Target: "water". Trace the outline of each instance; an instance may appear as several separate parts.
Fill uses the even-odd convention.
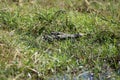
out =
[[[48,80],[116,80],[113,76],[115,75],[113,73],[108,71],[108,72],[103,73],[99,73],[98,77],[97,75],[97,78],[95,74],[90,72],[91,71],[86,71],[77,75],[74,75],[74,76],[70,74],[64,74],[60,75],[60,74],[49,77]]]

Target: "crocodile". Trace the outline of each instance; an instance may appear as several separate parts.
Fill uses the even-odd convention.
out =
[[[59,40],[72,39],[79,38],[85,35],[83,33],[71,34],[60,32],[51,32],[50,34],[46,35],[43,36],[43,39],[47,41]]]

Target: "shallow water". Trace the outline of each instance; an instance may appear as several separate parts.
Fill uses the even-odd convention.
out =
[[[114,76],[115,74],[112,72],[108,72],[110,71],[103,73],[99,73],[98,77],[97,75],[97,78],[95,74],[90,72],[91,71],[86,71],[80,74],[76,75],[73,75],[75,76],[68,74],[61,74],[60,76],[60,74],[53,76],[49,77],[48,80],[116,80]]]

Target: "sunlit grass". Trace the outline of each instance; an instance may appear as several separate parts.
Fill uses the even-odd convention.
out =
[[[104,73],[105,67],[107,67],[107,68],[106,72],[110,72],[108,71],[114,72],[111,77],[112,78],[119,79],[119,77],[120,73],[118,71],[120,67],[119,66],[120,57],[119,59],[120,47],[120,35],[119,37],[120,32],[119,21],[118,23],[119,18],[116,17],[112,18],[109,16],[115,14],[117,17],[117,13],[111,13],[115,11],[114,10],[111,5],[107,11],[112,14],[104,13],[103,14],[103,15],[97,13],[91,12],[90,13],[84,12],[80,12],[74,9],[78,6],[71,7],[69,6],[73,6],[71,2],[61,7],[60,5],[63,5],[62,1],[56,8],[54,4],[58,3],[57,0],[55,1],[57,2],[49,1],[47,2],[49,3],[43,2],[39,4],[30,4],[26,2],[21,6],[14,3],[8,4],[8,2],[6,2],[0,3],[0,9],[1,7],[0,14],[0,69],[0,79],[7,80],[5,79],[13,80],[13,79],[17,80],[17,79],[21,80],[25,79],[30,80],[43,79],[47,79],[53,75],[65,74],[69,74],[71,79],[75,75],[77,75],[85,72],[86,71],[90,71],[94,73],[96,78],[100,77],[99,73]],[[74,40],[74,39],[59,41],[55,40],[51,42],[48,42],[42,39],[43,36],[53,31],[59,31],[67,33],[82,33],[86,34],[86,36]],[[46,3],[47,6],[43,6],[43,4],[42,3]],[[108,6],[104,3],[104,7]],[[118,8],[113,6],[116,10]],[[105,16],[105,19],[103,19],[103,16]],[[103,78],[107,80],[107,77]],[[110,9],[112,11],[110,12],[109,11]],[[39,0],[38,3],[40,3]],[[113,22],[116,21],[116,23]],[[72,3],[75,4],[77,3]]]

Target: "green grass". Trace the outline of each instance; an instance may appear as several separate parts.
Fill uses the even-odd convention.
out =
[[[84,71],[89,71],[95,73],[95,79],[98,78],[100,73],[104,73],[111,72],[111,78],[115,78],[116,80],[120,80],[120,72],[118,72],[120,69],[120,27],[119,19],[120,15],[119,7],[120,3],[119,2],[107,1],[103,3],[101,0],[98,1],[104,5],[101,7],[98,2],[95,4],[90,5],[90,9],[94,9],[101,13],[97,13],[94,11],[89,12],[85,11],[81,11],[77,10],[79,5],[78,2],[84,8],[81,1],[76,0],[72,2],[68,2],[65,0],[60,3],[56,0],[54,1],[50,1],[46,2],[38,1],[39,2],[34,4],[30,4],[27,2],[23,3],[23,5],[19,6],[12,2],[9,5],[9,2],[4,2],[0,3],[0,60],[0,79],[3,80],[37,80],[35,79],[45,80],[56,75],[69,74],[70,79],[72,80],[74,76],[86,72]],[[83,33],[88,35],[81,38],[74,40],[67,40],[59,41],[55,40],[51,42],[44,41],[42,38],[45,34],[48,34],[53,31],[59,31],[69,33]],[[108,79],[104,76],[104,80]]]

